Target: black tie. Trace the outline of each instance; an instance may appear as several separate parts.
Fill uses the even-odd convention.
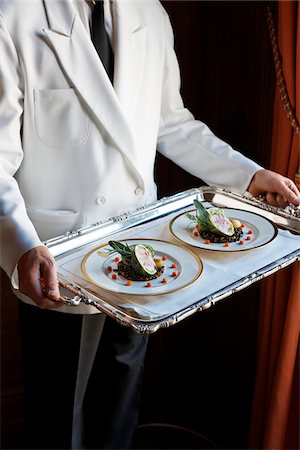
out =
[[[100,0],[95,3],[92,14],[92,19],[91,36],[93,43],[102,62],[106,70],[111,81],[113,80],[114,62],[113,54],[110,42],[107,34],[105,30],[104,19],[104,9],[103,0]]]

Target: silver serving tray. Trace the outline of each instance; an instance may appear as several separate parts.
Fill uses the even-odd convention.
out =
[[[300,224],[299,207],[289,207],[283,210],[266,205],[261,199],[252,198],[247,194],[243,196],[227,190],[216,187],[200,187],[181,192],[170,197],[163,198],[155,203],[126,213],[44,242],[56,259],[60,284],[68,294],[61,296],[65,304],[75,307],[82,303],[94,307],[113,318],[122,325],[132,327],[137,333],[152,333],[163,327],[169,327],[194,314],[212,306],[221,300],[235,293],[291,264],[299,259],[300,253],[299,244],[293,251],[283,256],[274,255],[274,260],[262,267],[258,267],[252,272],[232,282],[228,282],[225,287],[216,290],[195,300],[195,293],[193,293],[190,304],[184,303],[180,306],[180,290],[176,295],[178,305],[176,310],[172,309],[169,314],[147,314],[147,309],[135,307],[131,308],[126,302],[126,296],[118,295],[118,301],[114,302],[113,297],[103,290],[96,289],[81,282],[80,277],[70,276],[60,268],[67,256],[88,252],[91,246],[97,247],[98,242],[106,242],[121,233],[134,229],[139,229],[147,224],[155,226],[159,221],[166,220],[181,212],[193,207],[193,201],[196,197],[201,201],[210,203],[216,206],[240,209],[256,213],[270,220],[280,228],[288,230],[291,236],[300,234]],[[173,294],[165,294],[163,297],[167,298]],[[244,260],[247,264],[247,251]]]

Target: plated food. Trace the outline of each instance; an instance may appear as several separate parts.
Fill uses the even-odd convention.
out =
[[[199,256],[189,249],[175,243],[161,240],[149,239],[128,239],[121,241],[111,241],[90,251],[84,258],[81,265],[82,271],[86,278],[95,285],[114,292],[138,295],[159,295],[176,291],[189,285],[198,279],[202,272],[202,262]]]
[[[117,262],[117,273],[128,280],[141,281],[148,281],[160,277],[164,271],[164,264],[162,259],[156,258],[154,257],[155,253],[152,246],[142,243],[132,244],[130,245],[115,241],[109,241],[109,244],[112,250],[109,249],[108,253],[118,252],[121,256],[121,260]],[[174,268],[178,266],[173,263]]]
[[[197,199],[194,203],[196,209],[181,214],[177,216],[170,222],[169,227],[170,231],[175,238],[190,245],[203,249],[217,251],[225,251],[229,252],[253,249],[265,245],[273,240],[277,235],[278,231],[276,226],[269,220],[257,214],[247,211],[235,209],[214,207],[205,208]]]
[[[229,219],[225,214],[223,209],[217,207],[213,207],[206,209],[198,200],[194,200],[194,204],[196,208],[196,215],[188,213],[186,214],[187,218],[196,223],[193,232],[194,237],[201,236],[204,240],[216,243],[226,243],[239,241],[243,234],[243,224],[237,219]]]

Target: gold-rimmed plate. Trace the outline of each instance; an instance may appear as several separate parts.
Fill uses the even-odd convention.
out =
[[[243,224],[243,235],[238,241],[229,243],[225,247],[225,243],[216,243],[208,242],[195,232],[195,228],[196,222],[191,221],[186,215],[186,213],[181,213],[170,221],[169,225],[169,229],[171,233],[175,238],[184,243],[205,250],[227,252],[245,251],[263,246],[269,243],[275,239],[278,233],[276,225],[269,220],[255,213],[237,209],[223,208],[225,215],[230,219],[237,219]],[[194,215],[196,214],[196,210],[192,210],[187,213]]]
[[[125,278],[118,274],[117,269],[117,265],[121,257],[117,252],[110,254],[107,251],[111,248],[107,243],[92,250],[82,259],[81,269],[86,278],[92,283],[97,286],[110,291],[123,294],[138,295],[161,295],[177,291],[190,285],[196,281],[202,273],[203,267],[202,262],[199,256],[189,249],[175,243],[162,240],[150,239],[129,239],[120,241],[124,244],[133,245],[142,243],[151,246],[154,250],[155,254],[154,258],[163,260],[164,264],[164,272],[158,278],[148,281],[152,284],[150,286],[147,281],[132,281],[131,285]]]

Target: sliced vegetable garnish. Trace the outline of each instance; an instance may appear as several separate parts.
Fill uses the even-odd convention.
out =
[[[148,274],[151,275],[155,274],[157,270],[155,262],[153,258],[154,254],[153,248],[148,245],[140,244],[129,246],[116,241],[109,241],[109,245],[111,246],[113,250],[109,250],[109,252],[117,251],[122,256],[122,260],[124,264],[131,266],[138,274],[144,275]],[[116,261],[120,259],[116,257],[114,260]]]
[[[196,198],[194,204],[196,208],[196,216],[188,213],[186,215],[189,219],[197,222],[198,228],[203,231],[209,231],[214,233],[223,235],[228,236],[232,236],[234,233],[234,226],[232,222],[227,218],[223,210],[220,208],[215,207],[206,209]],[[195,229],[194,235],[197,236],[196,231]]]

